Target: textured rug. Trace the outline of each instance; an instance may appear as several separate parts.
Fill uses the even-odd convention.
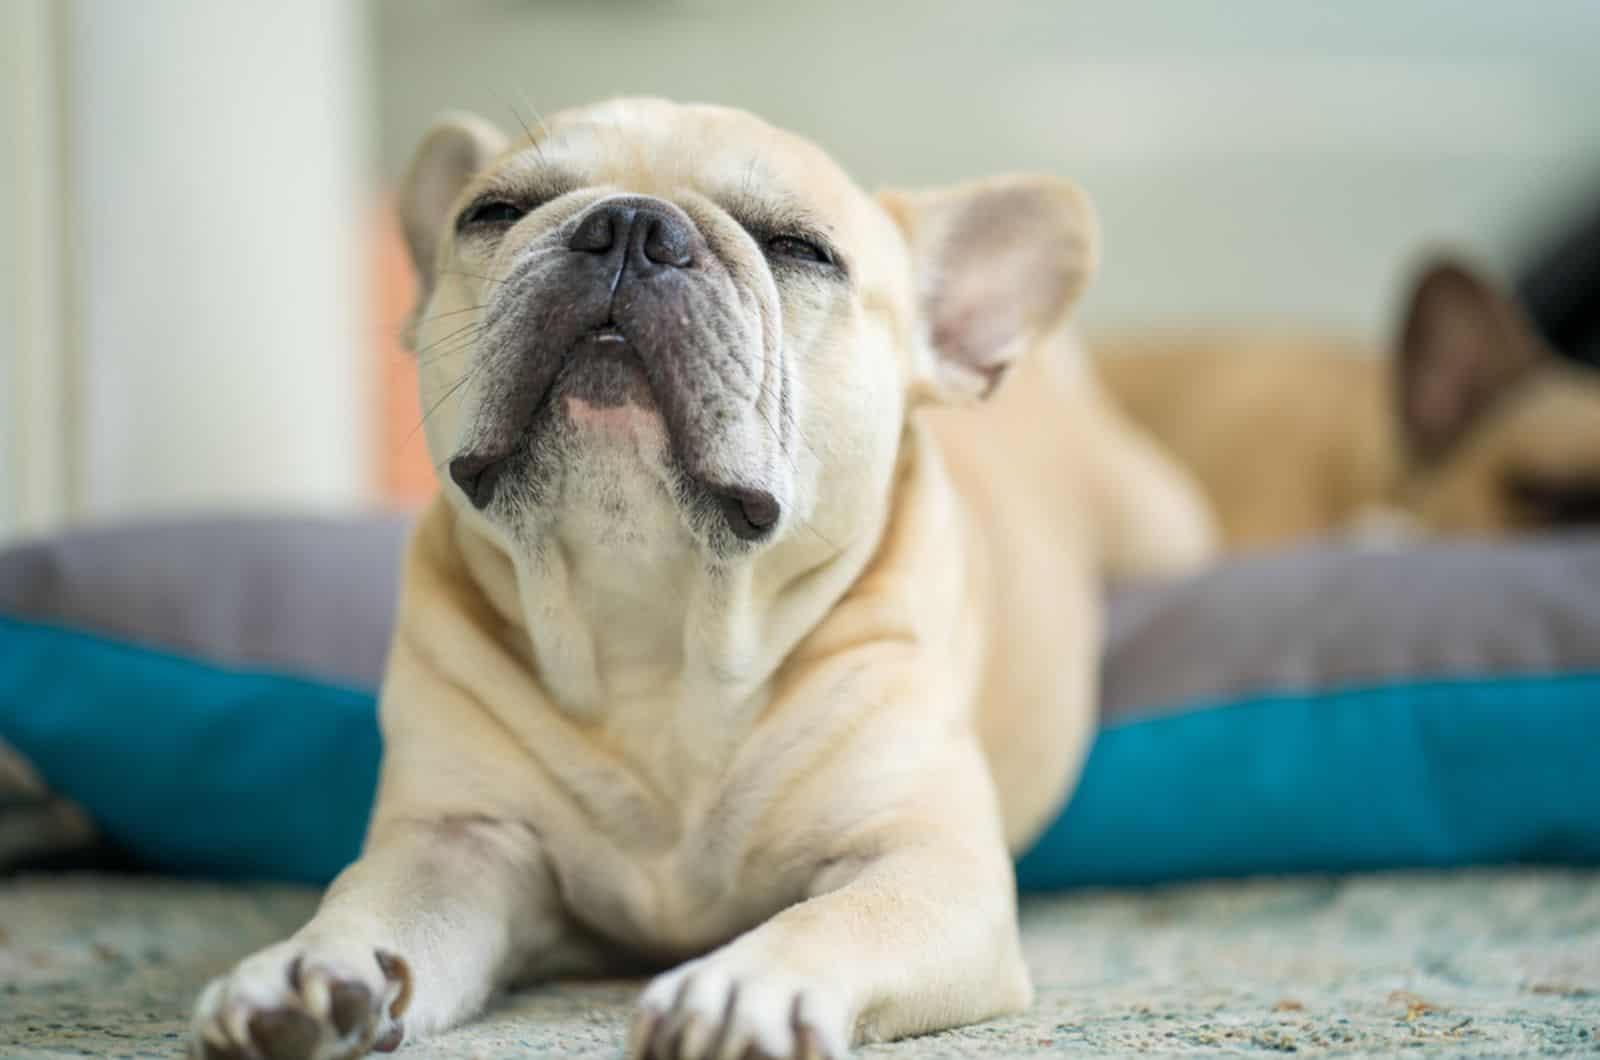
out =
[[[921,1039],[866,1048],[862,1057],[970,1057],[1145,1054],[1186,1056],[1285,1053],[1316,1055],[1502,1056],[1600,1053],[1600,872],[1522,870],[1205,884],[1144,891],[1081,892],[1025,900],[1024,933],[1040,999],[1028,1014]],[[181,1056],[185,1009],[201,984],[244,953],[292,930],[312,909],[312,893],[279,887],[234,888],[130,878],[36,877],[0,883],[0,1058]],[[401,1051],[415,1058],[616,1057],[636,982],[551,985],[507,998],[474,1025]]]

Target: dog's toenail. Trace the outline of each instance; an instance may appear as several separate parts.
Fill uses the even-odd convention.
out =
[[[259,1053],[268,1060],[295,1060],[312,1055],[320,1035],[315,1022],[308,1014],[292,1009],[275,1009],[255,1014],[248,1022],[251,1039]]]
[[[404,959],[395,954],[382,950],[375,950],[374,955],[379,968],[389,982],[399,984],[399,991],[389,1006],[389,1016],[397,1018],[405,1012],[411,996],[411,978],[408,966]]]
[[[383,950],[375,950],[375,959],[380,969],[387,979],[391,981],[402,981],[408,978],[408,970],[403,960],[395,955]]]
[[[403,1026],[396,1024],[375,1041],[373,1047],[374,1051],[386,1053],[395,1051],[402,1043],[404,1036]]]
[[[342,981],[332,984],[330,991],[330,1017],[338,1034],[343,1037],[366,1026],[372,1018],[372,997],[370,991],[362,984]]]

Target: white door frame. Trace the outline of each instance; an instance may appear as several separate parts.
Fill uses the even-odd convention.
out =
[[[369,349],[364,249],[371,197],[367,180],[364,7],[358,0],[275,0],[242,20],[239,8],[185,0],[0,0],[0,538],[51,531],[66,523],[220,507],[344,507],[365,501],[371,489]]]
[[[68,250],[72,242],[66,202],[63,7],[52,0],[9,0],[0,6],[0,101],[0,202],[0,290],[0,392],[0,536],[49,531],[71,515],[77,497],[71,407],[73,364],[67,291]]]

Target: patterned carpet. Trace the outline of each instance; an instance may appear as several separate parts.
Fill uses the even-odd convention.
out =
[[[1143,1054],[1189,1056],[1257,1054],[1459,1056],[1600,1054],[1600,871],[1521,870],[1250,882],[1031,897],[1024,903],[1025,934],[1040,1001],[1024,1016],[926,1038],[863,1049],[862,1057],[973,1057]],[[313,906],[309,892],[276,887],[230,888],[144,879],[37,877],[0,884],[0,1058],[181,1056],[184,1013],[201,982],[249,950],[291,931]],[[400,1052],[411,1058],[616,1057],[635,982],[552,985],[510,997],[477,1024]]]

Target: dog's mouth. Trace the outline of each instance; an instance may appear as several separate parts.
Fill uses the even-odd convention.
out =
[[[448,464],[449,474],[477,510],[487,511],[510,476],[525,471],[543,434],[563,429],[587,445],[622,439],[660,445],[675,472],[686,500],[714,512],[737,539],[756,542],[773,532],[781,517],[781,504],[771,492],[755,486],[717,482],[693,473],[679,449],[654,383],[633,340],[616,324],[607,323],[579,336],[541,392],[524,406],[528,411],[502,426],[494,440],[485,440],[458,453]]]
[[[573,344],[544,393],[540,395],[525,431],[535,430],[543,418],[557,411],[565,412],[569,422],[583,427],[585,418],[573,415],[574,409],[629,410],[637,417],[659,422],[662,414],[649,375],[634,343],[615,324],[606,324],[579,337]]]

